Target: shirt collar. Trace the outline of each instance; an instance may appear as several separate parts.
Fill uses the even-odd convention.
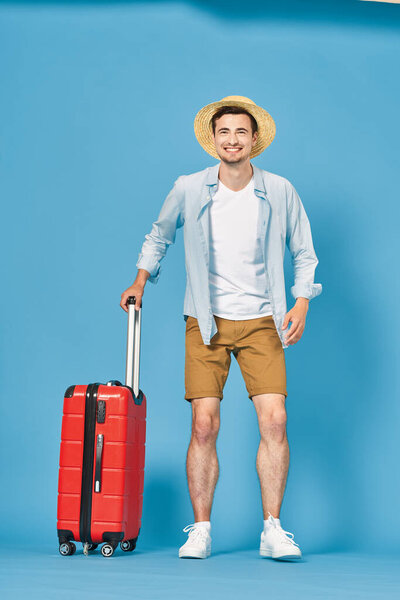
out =
[[[266,195],[265,183],[262,174],[262,170],[251,162],[253,170],[254,180],[254,189]],[[209,167],[207,176],[206,185],[209,186],[213,186],[218,184],[218,176],[219,168],[221,163],[220,162],[215,165],[211,167]]]

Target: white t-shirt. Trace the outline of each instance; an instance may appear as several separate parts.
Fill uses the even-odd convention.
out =
[[[273,314],[267,291],[267,283],[262,252],[261,241],[257,236],[257,227],[261,200],[254,194],[254,176],[244,189],[237,191],[232,191],[219,180],[218,188],[210,205],[210,248],[209,279],[212,311],[214,315],[233,320],[245,320]]]

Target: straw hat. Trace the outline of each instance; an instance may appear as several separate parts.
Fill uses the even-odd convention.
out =
[[[219,101],[211,103],[203,107],[197,114],[194,121],[194,129],[196,137],[201,146],[213,157],[219,159],[212,136],[212,127],[211,120],[214,114],[223,106],[238,106],[244,109],[254,117],[258,125],[258,137],[250,155],[251,158],[258,155],[265,150],[266,147],[270,145],[275,136],[276,130],[275,122],[269,113],[257,105],[250,99],[246,97],[232,95],[234,96],[228,96]]]

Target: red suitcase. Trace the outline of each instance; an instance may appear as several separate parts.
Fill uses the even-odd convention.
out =
[[[101,552],[106,557],[111,556],[119,543],[123,551],[134,551],[141,526],[144,474],[146,415],[146,397],[139,388],[139,374],[141,309],[135,310],[135,297],[129,297],[128,302],[128,331],[125,385],[113,380],[104,384],[98,383],[70,386],[65,393],[62,423],[58,491],[57,526],[60,553],[64,556],[74,554],[76,547],[73,541],[82,541],[85,555],[102,543]]]

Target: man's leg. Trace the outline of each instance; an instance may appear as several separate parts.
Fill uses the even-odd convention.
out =
[[[289,465],[289,447],[286,432],[286,424],[287,420],[285,404],[285,395],[276,393],[254,395],[252,398],[257,414],[260,433],[261,438],[257,455],[256,465],[260,482],[264,519],[268,519],[270,512],[274,518],[279,518],[281,506],[285,489]]]
[[[216,447],[216,440],[218,435],[220,423],[220,399],[216,396],[191,399],[192,411],[192,433],[187,455],[186,465],[189,490],[194,513],[194,522],[205,521],[210,521],[210,516],[214,493],[219,473],[219,468]]]

